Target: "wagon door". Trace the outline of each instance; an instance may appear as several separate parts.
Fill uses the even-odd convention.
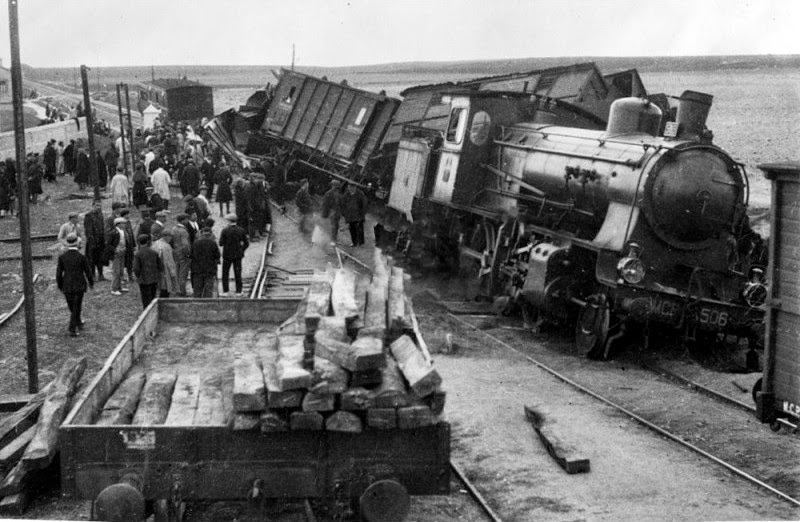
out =
[[[430,147],[425,139],[401,139],[398,152],[388,205],[393,208],[410,216],[412,208],[414,197],[423,195],[423,189],[430,156]]]

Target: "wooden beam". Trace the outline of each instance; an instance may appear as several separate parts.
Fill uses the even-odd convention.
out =
[[[17,411],[0,420],[0,446],[4,446],[16,437],[31,427],[35,425],[39,415],[40,408],[46,397],[53,385],[52,381],[38,393],[33,396],[29,403]]]
[[[4,413],[7,412],[14,412],[25,406],[36,394],[21,394],[17,395],[9,394],[2,394],[0,397],[0,412]]]
[[[169,408],[169,411],[164,423],[165,425],[182,426],[191,426],[197,413],[201,383],[201,379],[199,375],[195,374],[180,374],[176,381]]]
[[[305,357],[304,336],[279,335],[278,339],[279,347],[279,354],[276,369],[280,391],[284,391],[296,389],[306,389],[310,387],[313,379],[310,372],[303,367],[303,362]]]
[[[225,410],[223,394],[222,375],[212,375],[204,379],[200,387],[200,391],[198,399],[198,406],[193,425],[212,425],[219,426],[228,424],[228,415]]]
[[[236,412],[245,412],[262,411],[267,407],[264,378],[262,368],[262,364],[258,356],[253,353],[237,353],[234,357],[233,372],[234,370],[233,407]]]
[[[321,394],[310,391],[305,394],[302,403],[302,410],[305,412],[326,412],[333,411],[335,406],[335,395],[331,394]]]
[[[301,405],[303,393],[301,389],[289,390],[282,390],[280,386],[280,382],[278,377],[276,367],[278,356],[278,337],[271,337],[266,342],[263,348],[258,352],[261,359],[263,376],[267,395],[267,407],[272,409],[289,408],[299,407]]]
[[[87,365],[85,357],[68,359],[62,366],[40,410],[35,433],[24,453],[21,461],[30,469],[42,469],[47,467],[55,456],[58,450],[58,429],[68,413],[68,407]]]
[[[381,287],[380,281],[376,280],[367,288],[367,298],[364,321],[364,326],[361,331],[366,330],[373,332],[375,337],[382,339],[385,334],[387,322],[386,323],[387,311],[386,309],[387,303],[386,297],[387,287]]]
[[[395,408],[372,408],[367,411],[367,425],[373,428],[387,430],[397,428],[397,416]]]
[[[320,320],[317,331],[315,333],[315,337],[318,335],[323,337],[341,342],[349,342],[350,339],[347,332],[347,326],[345,317],[329,316],[327,317],[322,317]]]
[[[244,413],[235,413],[234,417],[233,426],[233,431],[247,431],[260,429],[260,422],[261,412],[246,412]]]
[[[307,430],[318,431],[323,429],[324,425],[324,418],[319,412],[307,412],[303,411],[301,412],[295,412],[291,413],[289,422],[291,430]]]
[[[125,425],[130,424],[136,411],[145,382],[147,376],[142,372],[136,372],[129,375],[119,384],[114,392],[106,402],[97,420],[96,424],[101,425]]]
[[[327,431],[343,432],[348,433],[361,433],[363,429],[363,425],[361,420],[357,415],[347,411],[337,411],[327,418],[325,423],[325,427]]]
[[[325,359],[353,372],[381,368],[386,364],[381,341],[374,338],[366,338],[358,339],[352,344],[344,343],[321,336],[315,336],[315,353],[317,357]]]
[[[391,276],[389,280],[389,291],[387,305],[387,322],[389,330],[396,335],[411,327],[406,322],[404,287],[404,273],[402,268],[393,267],[391,271]]]
[[[571,441],[566,440],[563,431],[558,429],[549,412],[544,406],[538,406],[532,407],[524,406],[525,416],[533,426],[546,450],[563,469],[569,474],[581,473],[590,471],[590,462]]]
[[[355,411],[362,411],[374,407],[374,395],[372,391],[362,387],[352,387],[341,394],[340,401],[340,407],[342,410]]]
[[[403,407],[408,405],[410,401],[403,379],[397,364],[393,358],[387,356],[386,364],[381,373],[382,379],[381,383],[375,390],[375,404],[377,408],[390,408]]]
[[[414,312],[412,301],[409,296],[406,296],[406,310],[409,315],[416,344],[420,349],[428,364],[433,364],[433,360],[430,354],[427,344],[422,335],[416,315]]]
[[[159,425],[163,424],[168,415],[171,398],[177,377],[175,373],[155,373],[149,375],[144,386],[138,406],[131,423],[133,425]]]
[[[268,410],[260,413],[260,424],[262,433],[277,432],[288,431],[289,427],[289,424],[286,419],[285,416],[273,410]]]
[[[18,436],[0,450],[0,470],[5,470],[15,465],[21,458],[27,446],[32,439],[36,431],[36,426],[34,425]]]
[[[319,394],[339,394],[343,392],[347,389],[349,382],[349,374],[340,366],[328,360],[319,357],[315,357],[314,364],[314,368],[312,372],[313,384],[309,391]]]
[[[308,293],[306,292],[299,304],[296,312],[279,326],[276,333],[278,334],[293,335],[306,335],[305,322],[305,315],[308,303]]]
[[[442,384],[442,379],[438,373],[426,360],[409,336],[403,335],[393,342],[390,346],[390,350],[400,369],[403,375],[408,382],[410,387],[417,396],[424,397],[434,392]]]
[[[331,299],[331,286],[329,282],[317,281],[310,285],[308,295],[308,302],[305,315],[305,328],[307,334],[313,334],[317,330],[321,316],[322,317],[330,315]]]
[[[355,292],[356,288],[356,276],[354,272],[346,269],[340,269],[336,271],[331,288],[331,302],[333,310],[335,316],[344,318],[348,324],[359,317],[360,311],[356,302]]]
[[[397,426],[401,429],[413,429],[432,425],[437,422],[429,407],[425,405],[411,405],[397,409]]]
[[[352,387],[379,385],[382,381],[383,369],[379,368],[377,369],[372,369],[361,371],[351,372],[350,387]]]

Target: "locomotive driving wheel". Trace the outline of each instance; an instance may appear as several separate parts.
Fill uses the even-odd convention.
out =
[[[580,311],[576,325],[576,346],[585,353],[588,358],[600,360],[608,358],[606,347],[609,339],[611,316],[607,298],[604,294],[595,294],[586,299],[586,303]]]

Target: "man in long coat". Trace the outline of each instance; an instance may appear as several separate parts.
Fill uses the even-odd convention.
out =
[[[171,230],[163,230],[159,232],[157,240],[153,243],[151,248],[157,253],[162,264],[162,270],[158,286],[159,293],[159,297],[165,298],[177,292],[178,288],[178,283],[177,266],[174,259],[173,250],[170,243],[173,239]],[[153,237],[157,237],[154,233]]]
[[[216,286],[217,265],[219,264],[220,256],[219,248],[213,238],[212,232],[210,228],[206,227],[201,230],[199,239],[198,237],[192,246],[191,263],[191,273],[192,285],[195,298],[209,298],[213,297]]]
[[[130,204],[129,197],[129,182],[121,167],[118,167],[116,175],[112,178],[110,186],[111,196],[113,203],[120,203],[126,205]]]
[[[172,240],[171,244],[173,252],[173,258],[176,265],[177,287],[175,291],[178,297],[184,297],[187,295],[186,286],[191,264],[191,242],[188,227],[188,216],[180,213],[177,217],[178,224],[172,228]]]
[[[105,239],[104,220],[102,210],[102,203],[99,201],[94,201],[91,212],[87,212],[84,218],[84,232],[86,236],[86,245],[85,254],[93,273],[96,268],[97,274],[96,281],[101,281],[105,280],[103,273],[103,255],[105,247]]]
[[[78,249],[78,235],[71,234],[66,238],[69,245],[68,250],[59,256],[57,263],[56,280],[58,288],[65,296],[70,313],[70,320],[68,328],[70,337],[78,337],[78,330],[83,330],[84,324],[81,317],[83,297],[88,288],[93,287],[94,282],[92,271],[86,258]]]
[[[222,230],[218,244],[222,247],[222,286],[223,294],[227,294],[229,290],[229,275],[231,266],[233,267],[235,283],[236,293],[241,294],[243,290],[242,275],[242,259],[246,250],[249,245],[247,234],[242,228],[237,225],[237,215],[229,214],[226,218],[230,224]]]
[[[353,247],[364,245],[364,223],[367,207],[367,199],[363,192],[355,185],[350,183],[342,197],[341,202],[341,212],[342,216],[349,225],[350,234]]]
[[[43,160],[45,172],[45,179],[49,182],[56,182],[56,170],[57,152],[55,146],[55,140],[51,139],[47,144],[43,152]]]

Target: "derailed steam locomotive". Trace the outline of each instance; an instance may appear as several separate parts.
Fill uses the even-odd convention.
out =
[[[407,253],[427,248],[443,263],[480,279],[480,293],[503,304],[505,309],[520,308],[528,318],[576,323],[576,341],[591,357],[607,357],[612,342],[632,326],[666,325],[684,333],[689,339],[708,343],[721,334],[743,336],[755,342],[763,321],[764,284],[761,239],[748,227],[748,178],[743,166],[714,144],[705,124],[712,100],[709,95],[686,90],[677,100],[663,96],[610,98],[604,112],[538,93],[497,91],[474,85],[445,86],[438,92],[447,111],[439,115],[440,127],[407,122],[392,149],[387,130],[393,121],[385,115],[398,105],[371,93],[360,96],[373,103],[366,112],[358,106],[359,94],[331,99],[329,82],[314,79],[311,90],[293,74],[284,76],[293,96],[276,95],[265,110],[267,115],[258,137],[307,167],[369,186],[385,201],[384,218],[391,228],[403,230],[397,244]],[[305,126],[304,136],[317,135],[314,143],[328,143],[325,151],[297,135]],[[395,113],[394,126],[406,103],[420,102],[406,98]],[[286,104],[295,96],[306,101],[296,107]],[[283,124],[268,115],[286,112]],[[334,147],[340,137],[347,137],[347,143]],[[341,98],[348,98],[347,107],[338,107]],[[341,122],[331,125],[338,112]]]

